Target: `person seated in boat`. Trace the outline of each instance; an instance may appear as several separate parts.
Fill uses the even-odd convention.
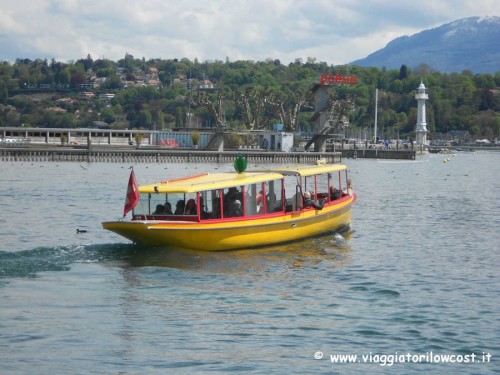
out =
[[[241,201],[237,199],[236,199],[230,203],[228,215],[230,217],[239,216],[243,216],[243,211],[241,205]]]
[[[165,213],[165,209],[164,205],[160,204],[157,204],[156,207],[155,212],[154,210],[153,215],[164,215]]]
[[[277,200],[276,199],[276,194],[273,192],[271,192],[267,194],[266,201],[268,209],[267,208],[268,212],[274,212],[276,209]]]
[[[194,199],[189,199],[186,204],[185,210],[185,214],[190,215],[197,215],[197,207],[196,203]]]
[[[353,190],[352,189],[352,183],[350,179],[348,179],[347,182],[347,188],[343,190],[343,194],[342,194],[343,196],[348,195],[352,195]]]
[[[185,205],[185,201],[183,200],[178,200],[176,204],[176,208],[174,214],[177,215],[183,215],[184,213]]]
[[[256,212],[259,213],[263,213],[264,207],[264,196],[262,191],[258,191],[260,192],[256,195]]]
[[[241,204],[241,194],[236,187],[230,187],[226,193],[224,194],[223,201],[223,208],[224,216],[226,217],[235,216],[233,213],[233,209],[235,200],[239,200]]]
[[[164,214],[168,215],[172,215],[173,214],[171,204],[170,202],[166,202],[164,205],[164,210],[165,210]]]
[[[335,186],[331,186],[330,189],[330,200],[335,200],[340,198],[340,192]]]
[[[224,203],[227,204],[237,199],[241,201],[242,197],[241,194],[236,187],[230,187],[224,196]]]
[[[304,208],[311,207],[313,207],[318,210],[322,210],[323,209],[323,205],[324,203],[322,199],[318,201],[312,198],[312,196],[310,192],[309,191],[305,191],[303,197],[304,195]]]
[[[238,192],[237,188],[235,187],[230,187],[227,192],[226,192],[224,196],[224,200],[229,200],[235,196]]]

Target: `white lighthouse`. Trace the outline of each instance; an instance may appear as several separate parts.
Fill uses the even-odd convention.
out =
[[[428,130],[427,129],[426,116],[425,101],[428,100],[428,96],[425,86],[422,81],[417,90],[415,97],[418,102],[417,118],[416,131],[416,145],[422,147],[427,145],[427,134]]]

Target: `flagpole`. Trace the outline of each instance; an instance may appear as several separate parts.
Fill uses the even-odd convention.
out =
[[[378,108],[378,88],[376,88],[375,99],[375,110],[374,129],[374,139],[375,145],[377,142],[377,126]]]

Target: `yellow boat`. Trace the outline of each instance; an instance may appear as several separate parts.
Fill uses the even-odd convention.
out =
[[[356,199],[347,175],[347,167],[342,164],[330,164],[288,166],[245,172],[246,161],[240,157],[235,163],[238,172],[208,173],[136,187],[131,173],[125,213],[133,206],[132,219],[103,222],[103,228],[114,232],[136,243],[155,246],[166,246],[174,248],[212,251],[251,248],[292,241],[335,231],[350,225],[351,219],[351,205]]]

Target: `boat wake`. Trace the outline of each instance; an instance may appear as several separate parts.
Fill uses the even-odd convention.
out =
[[[45,272],[70,271],[73,264],[104,263],[111,263],[120,267],[148,267],[152,266],[165,268],[194,269],[212,272],[219,270],[227,271],[228,265],[236,269],[249,269],[253,263],[268,264],[273,261],[283,261],[285,253],[292,257],[299,256],[304,259],[315,259],[319,256],[329,255],[333,254],[339,256],[348,250],[348,243],[346,239],[351,233],[348,225],[339,232],[290,243],[260,248],[218,252],[173,249],[164,247],[153,247],[123,243],[83,245],[72,245],[52,247],[40,247],[32,249],[12,252],[0,251],[0,287],[8,278],[36,278]]]
[[[36,277],[38,273],[50,271],[68,271],[71,264],[80,263],[95,263],[122,260],[126,260],[130,256],[133,245],[129,244],[102,244],[100,245],[87,245],[89,246],[76,245],[52,247],[41,247],[28,250],[13,252],[0,251],[0,278],[20,277],[25,278],[29,278]]]
[[[345,238],[340,233],[335,233],[333,236],[333,240],[332,238],[331,243],[337,247],[341,248],[345,248],[347,246]]]

